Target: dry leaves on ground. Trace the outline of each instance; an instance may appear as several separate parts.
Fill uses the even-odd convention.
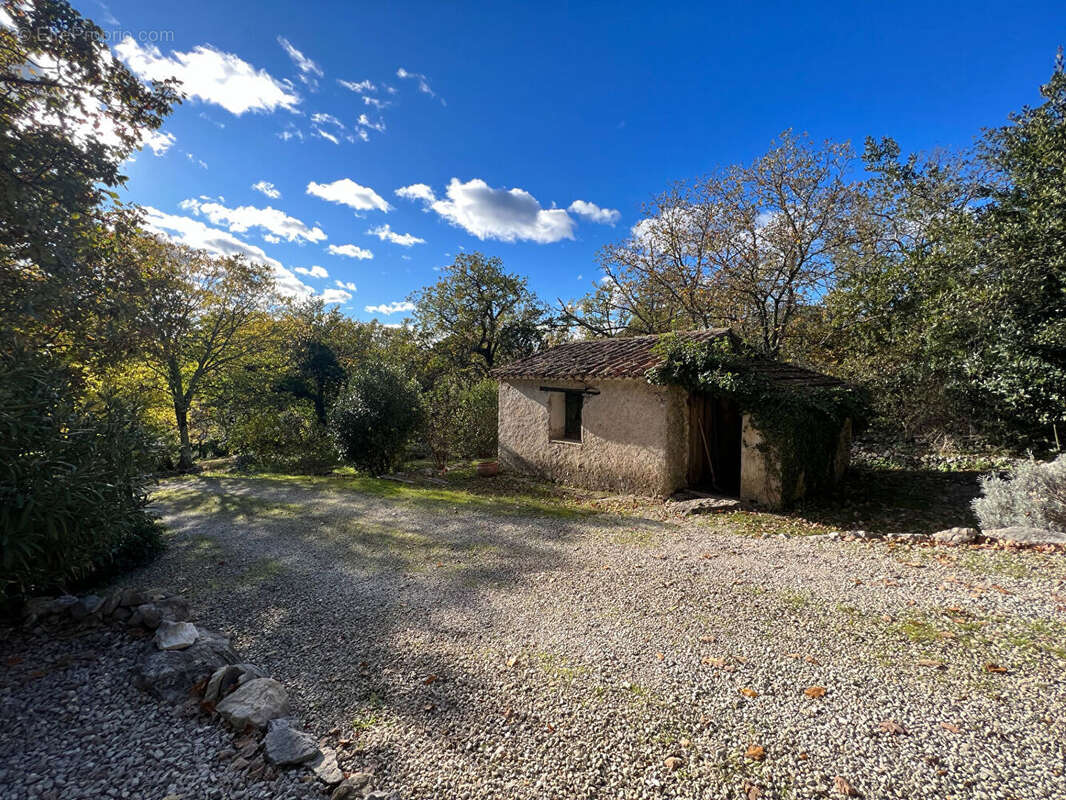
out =
[[[879,724],[879,728],[883,731],[891,735],[906,735],[907,733],[906,729],[896,721],[892,720],[885,720]]]
[[[814,699],[821,698],[825,696],[827,690],[821,686],[810,686],[803,690],[803,693],[808,697]]]
[[[839,794],[850,797],[856,797],[860,796],[858,791],[844,778],[841,776],[836,776],[834,779],[834,787]]]
[[[765,757],[765,750],[763,746],[757,745],[751,745],[746,749],[745,756],[748,758],[755,761],[762,761]]]
[[[739,690],[742,695],[749,698],[754,698],[759,696],[757,691],[747,687],[744,687]]]
[[[994,663],[985,663],[985,670],[990,673],[1003,674],[1010,672],[1008,669],[1002,666],[998,665]]]
[[[673,772],[677,770],[683,763],[681,758],[675,756],[671,756],[666,758],[663,762],[668,771]]]

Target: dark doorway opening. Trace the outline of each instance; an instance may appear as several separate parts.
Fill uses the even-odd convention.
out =
[[[689,399],[690,430],[688,483],[691,488],[703,489],[727,496],[738,497],[740,493],[742,420],[742,413],[734,400],[721,396],[693,393]]]

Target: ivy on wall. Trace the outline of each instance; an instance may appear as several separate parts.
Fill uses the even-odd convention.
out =
[[[768,363],[752,354],[734,337],[726,337],[700,342],[677,336],[667,336],[656,346],[663,361],[645,375],[651,384],[678,385],[690,391],[723,396],[734,399],[742,411],[750,415],[753,424],[763,436],[762,450],[780,471],[783,505],[791,505],[802,493],[815,494],[831,488],[840,433],[849,418],[855,426],[862,425],[869,417],[869,403],[862,392],[847,385],[827,387],[787,386],[774,383],[759,367]]]

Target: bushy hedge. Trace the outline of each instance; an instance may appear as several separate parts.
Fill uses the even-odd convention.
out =
[[[230,432],[226,444],[236,453],[240,464],[269,471],[303,474],[327,474],[340,464],[340,458],[334,441],[309,408],[294,407],[279,411],[268,408],[243,417]]]
[[[70,372],[44,354],[15,349],[0,355],[0,595],[6,598],[75,586],[143,561],[162,549],[157,524],[145,513],[147,477],[154,454],[152,439],[141,423],[137,410],[114,398],[84,399],[74,386]]]
[[[374,363],[353,374],[347,385],[338,398],[330,414],[330,428],[338,449],[344,458],[359,469],[375,474],[390,472],[400,460],[408,443],[422,422],[422,408],[417,384],[389,366]]]
[[[1061,455],[1051,462],[1040,462],[1030,459],[1018,461],[1005,478],[994,473],[982,479],[982,496],[974,501],[973,507],[983,530],[1019,526],[1066,531],[1066,455]]]

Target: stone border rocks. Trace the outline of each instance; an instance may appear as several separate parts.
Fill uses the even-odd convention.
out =
[[[231,768],[244,771],[249,780],[273,780],[279,769],[292,768],[307,770],[307,780],[317,780],[333,800],[387,800],[394,795],[373,789],[374,777],[365,771],[346,775],[338,766],[337,753],[298,728],[290,716],[289,696],[283,685],[257,666],[242,662],[225,636],[190,623],[188,603],[181,597],[126,588],[104,597],[94,595],[28,599],[23,609],[23,623],[27,628],[46,621],[87,626],[114,624],[155,634],[135,668],[134,685],[158,700],[182,706],[191,715],[206,713],[223,721],[235,734],[234,749],[218,755],[231,760]]]

